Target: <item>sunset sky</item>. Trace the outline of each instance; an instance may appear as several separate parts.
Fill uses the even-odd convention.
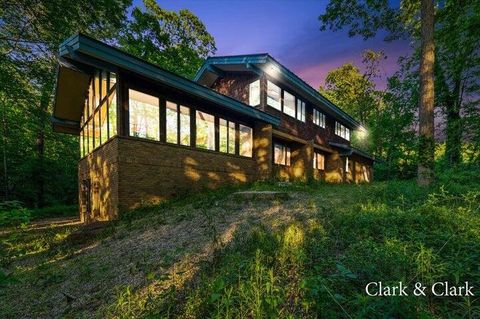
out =
[[[213,35],[216,41],[217,51],[216,55],[229,55],[259,53],[269,53],[276,59],[298,75],[316,89],[323,84],[327,72],[347,62],[353,62],[359,66],[361,65],[361,52],[365,49],[369,48],[377,50],[383,49],[388,58],[382,64],[383,73],[388,76],[394,73],[397,68],[396,62],[398,57],[407,54],[409,50],[409,45],[407,41],[384,42],[382,36],[365,42],[361,37],[349,38],[345,31],[334,32],[330,31],[321,32],[318,16],[325,11],[328,1],[314,0],[262,0],[258,1],[248,0],[178,0],[174,1],[162,0],[157,0],[161,7],[170,10],[188,9],[198,16],[206,26],[209,33]],[[385,79],[377,81],[379,88],[383,88],[385,84]],[[134,0],[135,5],[141,4],[141,0]]]

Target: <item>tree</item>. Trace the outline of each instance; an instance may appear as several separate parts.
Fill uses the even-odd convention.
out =
[[[130,0],[69,1],[51,0],[21,0],[17,1],[3,1],[0,8],[0,70],[7,70],[8,78],[4,83],[12,84],[0,87],[0,102],[3,109],[3,131],[7,133],[4,138],[3,151],[5,157],[3,175],[8,171],[17,173],[2,177],[8,187],[14,190],[33,206],[44,206],[46,198],[46,183],[54,184],[64,172],[61,162],[51,161],[52,156],[56,158],[59,151],[68,152],[58,157],[72,160],[70,170],[75,167],[78,150],[72,137],[51,134],[49,121],[55,77],[56,55],[59,44],[67,37],[78,31],[103,39],[109,38],[118,32],[125,19]],[[48,142],[56,143],[57,148],[53,149],[49,147]],[[30,192],[35,194],[34,198],[29,197]],[[6,169],[10,162],[12,169]],[[18,78],[21,81],[11,81]],[[58,169],[52,171],[53,166]]]
[[[351,114],[363,124],[368,125],[373,114],[379,111],[381,92],[377,91],[374,79],[380,77],[379,62],[386,58],[382,51],[376,52],[372,50],[366,50],[362,53],[365,72],[361,73],[359,68],[352,63],[347,63],[329,72],[326,77],[325,82],[325,87],[320,87],[319,91],[326,96],[344,110]]]
[[[132,19],[125,26],[119,38],[119,44],[123,49],[136,56],[158,65],[168,70],[191,79],[203,63],[204,59],[216,51],[215,42],[212,36],[208,33],[204,24],[189,10],[181,10],[177,13],[163,9],[153,0],[144,0],[145,11],[137,6],[132,12]]]
[[[436,63],[435,67],[436,79],[435,87],[438,104],[445,114],[446,124],[446,160],[451,165],[459,164],[462,160],[461,148],[463,135],[474,141],[478,123],[478,94],[480,87],[480,3],[476,1],[448,1],[442,9],[438,11],[437,17],[436,44]]]
[[[420,91],[419,113],[420,117],[419,128],[419,148],[418,181],[419,185],[427,185],[433,182],[434,150],[434,131],[433,118],[434,96],[434,75],[433,71],[434,61],[434,21],[433,0],[421,0],[421,5],[418,9],[418,2],[411,0],[402,0],[399,8],[391,8],[388,1],[336,0],[331,0],[327,7],[326,13],[320,16],[323,31],[328,27],[333,30],[337,30],[349,26],[349,36],[362,35],[365,40],[376,35],[378,30],[383,29],[389,31],[389,39],[408,36],[420,39],[421,44]],[[420,33],[417,19],[418,11],[420,11]]]

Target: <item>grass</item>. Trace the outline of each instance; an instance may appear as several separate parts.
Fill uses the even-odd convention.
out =
[[[480,300],[475,297],[436,297],[429,293],[422,297],[371,297],[365,294],[365,285],[373,280],[395,285],[399,280],[411,288],[416,281],[428,286],[437,281],[447,281],[453,285],[469,281],[478,297],[480,277],[480,172],[478,168],[444,171],[432,188],[418,188],[414,181],[377,182],[369,185],[294,184],[287,186],[264,183],[252,185],[243,188],[262,190],[280,189],[291,193],[291,199],[282,201],[232,200],[232,188],[192,195],[156,206],[140,208],[101,229],[91,229],[75,225],[35,230],[18,228],[1,236],[0,317],[29,317],[34,313],[36,317],[185,318],[480,318]]]
[[[33,221],[48,218],[56,218],[76,216],[78,215],[78,205],[59,205],[42,208],[30,209],[23,207],[21,203],[17,201],[6,202],[0,203],[0,227],[26,226]]]

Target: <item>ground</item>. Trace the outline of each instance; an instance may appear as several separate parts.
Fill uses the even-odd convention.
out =
[[[396,285],[400,281],[411,287],[416,281],[428,286],[437,281],[447,281],[458,286],[468,280],[473,286],[477,297],[480,293],[476,286],[480,284],[480,175],[477,171],[445,174],[432,188],[418,188],[413,181],[376,182],[370,185],[352,185],[304,184],[282,185],[267,183],[245,186],[241,190],[275,190],[289,193],[289,198],[245,198],[232,194],[239,189],[229,188],[198,194],[130,212],[116,222],[86,227],[72,221],[65,223],[43,224],[1,229],[0,318],[98,317],[125,318],[139,317],[222,318],[259,317],[384,318],[480,318],[480,300],[476,297],[435,297],[429,293],[421,297],[368,297],[365,292],[365,285],[373,280]]]

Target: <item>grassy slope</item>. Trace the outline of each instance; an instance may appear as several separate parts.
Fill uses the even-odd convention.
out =
[[[0,317],[199,317],[237,318],[248,317],[397,318],[475,318],[480,316],[480,301],[473,298],[447,298],[423,297],[379,298],[367,297],[364,292],[365,283],[381,280],[388,283],[421,281],[425,284],[439,281],[480,283],[480,170],[471,170],[443,173],[438,185],[427,190],[417,188],[413,181],[380,183],[369,185],[294,185],[280,188],[291,192],[292,198],[286,201],[235,200],[229,195],[233,189],[195,195],[159,206],[141,209],[99,231],[70,226],[31,230],[17,229],[1,234]],[[271,189],[279,186],[260,184],[249,187],[255,189]],[[477,297],[480,290],[475,287]]]

